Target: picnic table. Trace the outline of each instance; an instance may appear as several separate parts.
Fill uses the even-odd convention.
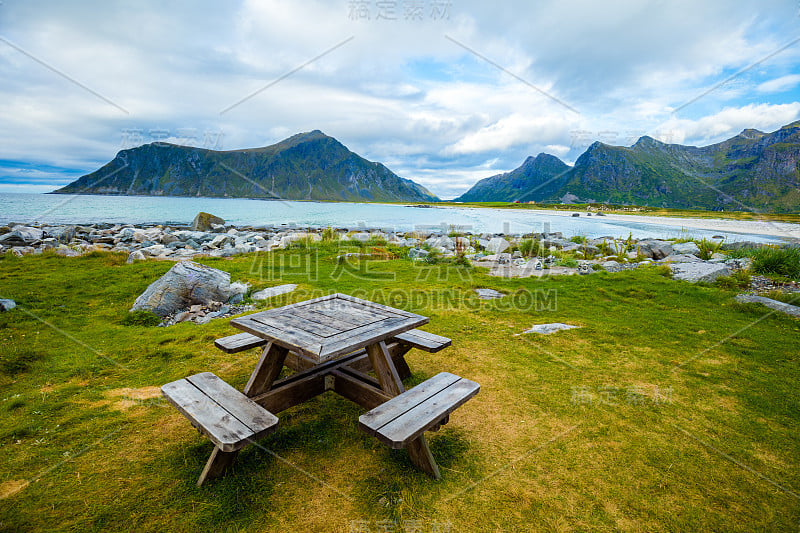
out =
[[[343,294],[334,294],[233,319],[231,325],[245,332],[215,340],[215,345],[227,353],[235,353],[257,347],[264,349],[242,393],[213,374],[205,372],[166,384],[161,388],[165,397],[216,445],[197,484],[221,475],[233,464],[240,448],[276,430],[278,422],[277,413],[332,390],[369,411],[359,417],[359,427],[392,448],[406,448],[412,463],[438,480],[440,474],[424,435],[425,431],[436,430],[448,422],[450,413],[479,392],[480,385],[444,371],[406,392],[401,381],[411,373],[403,355],[415,347],[432,353],[451,345],[450,339],[414,328],[428,323],[427,317]],[[285,365],[296,372],[278,380]]]

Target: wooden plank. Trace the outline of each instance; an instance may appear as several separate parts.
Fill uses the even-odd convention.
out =
[[[294,351],[297,351],[317,360],[321,349],[320,339],[298,331],[287,331],[269,326],[253,320],[249,317],[256,315],[231,320],[230,324],[251,334],[268,339],[275,343]]]
[[[417,329],[413,329],[396,335],[394,338],[399,341],[407,343],[415,347],[431,353],[437,352],[451,345],[451,339],[428,333]],[[420,335],[420,333],[426,333],[426,335]]]
[[[309,308],[304,308],[291,311],[292,313],[305,319],[327,325],[343,332],[351,330],[366,324],[349,317],[344,317],[343,315],[329,312],[325,313],[319,312],[315,309]]]
[[[442,372],[400,395],[388,402],[359,417],[359,422],[364,430],[373,435],[384,426],[407,412],[414,407],[424,402],[460,380],[460,377],[450,373]]]
[[[271,341],[264,350],[244,390],[245,396],[254,396],[268,390],[276,379],[282,370],[288,349],[278,345]]]
[[[241,352],[252,348],[266,345],[270,341],[245,332],[217,339],[214,342],[215,346],[224,352],[230,354]]]
[[[196,483],[198,487],[203,485],[205,481],[222,476],[234,463],[239,451],[225,452],[216,446],[212,453]]]
[[[351,329],[375,322],[383,319],[384,318],[375,315],[367,317],[356,317],[355,315],[347,314],[337,309],[330,309],[319,306],[313,306],[315,307],[305,309],[306,312],[324,316],[335,319],[344,324],[349,324]]]
[[[293,352],[289,352],[285,358],[284,365],[297,372],[304,371],[317,365],[319,363],[304,355]]]
[[[319,356],[321,360],[326,360],[359,348],[387,339],[424,323],[427,319],[421,322],[418,320],[414,321],[404,318],[393,318],[352,330],[344,334],[330,338],[322,347]]]
[[[317,310],[320,312],[333,313],[343,317],[347,320],[357,320],[366,324],[381,320],[399,316],[394,314],[389,315],[384,313],[374,311],[364,306],[357,306],[353,303],[341,301],[335,301],[333,302],[327,302],[313,306],[312,309]]]
[[[217,403],[251,430],[255,436],[266,430],[278,424],[278,418],[251,400],[215,375],[209,372],[205,372],[185,378],[191,383]]]
[[[388,306],[375,302],[358,298],[348,295],[339,293],[338,295],[340,299],[362,306],[369,308],[372,310],[379,310],[387,313],[391,315],[400,315],[409,318],[416,318],[422,316],[410,312]]]
[[[381,342],[367,346],[366,350],[382,390],[390,396],[396,396],[404,392],[404,388],[394,365],[389,354],[385,342]]]
[[[220,450],[228,452],[235,451],[244,446],[253,434],[252,430],[219,405],[186,379],[181,379],[162,386],[162,393],[198,430],[209,438]]]
[[[318,395],[325,392],[325,373],[319,373],[312,375],[307,375],[299,379],[283,382],[283,380],[275,383],[271,389],[251,398],[257,403],[274,414],[303,403]]]
[[[331,372],[335,379],[334,384],[334,391],[362,407],[366,409],[371,409],[389,400],[391,397],[384,392],[379,388],[368,384],[340,368]]]
[[[378,439],[395,449],[403,447],[409,442],[422,435],[426,430],[435,425],[441,420],[478,393],[481,388],[478,384],[470,380],[460,379],[460,380],[396,418],[379,429],[376,433]]]
[[[289,330],[298,330],[317,337],[325,338],[342,333],[344,331],[326,325],[311,321],[293,314],[295,311],[287,311],[277,316],[273,316],[263,315],[252,319],[256,321],[278,329]]]

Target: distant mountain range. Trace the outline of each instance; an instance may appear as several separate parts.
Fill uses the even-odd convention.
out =
[[[410,180],[401,178],[380,163],[371,162],[352,152],[335,139],[317,130],[299,134],[268,147],[228,151],[217,151],[165,143],[152,143],[119,152],[113,160],[99,169],[53,192],[60,194],[77,194],[230,197],[263,198],[306,200],[435,202],[440,200],[424,187]]]
[[[595,141],[570,167],[554,156],[545,154],[527,158],[520,167],[510,172],[483,179],[454,201],[466,202],[481,201],[594,202],[694,209],[759,210],[778,212],[798,211],[800,205],[800,120],[771,133],[748,129],[725,141],[704,147],[665,144],[647,136],[641,137],[632,147],[612,146]]]

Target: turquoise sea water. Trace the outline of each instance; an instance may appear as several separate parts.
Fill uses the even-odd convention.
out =
[[[687,220],[672,218],[643,222],[626,218],[588,216],[571,217],[569,213],[557,213],[459,207],[419,208],[399,205],[255,200],[241,199],[74,195],[76,196],[34,194],[0,193],[0,223],[101,223],[135,223],[189,224],[199,211],[206,211],[221,217],[231,224],[261,226],[265,225],[328,226],[356,229],[360,227],[402,231],[434,227],[446,229],[454,225],[473,232],[516,233],[559,231],[566,237],[581,235],[591,238],[607,236],[626,237],[631,233],[637,238],[709,237],[724,234],[729,241],[751,240],[765,242],[782,240],[776,236],[697,229]]]

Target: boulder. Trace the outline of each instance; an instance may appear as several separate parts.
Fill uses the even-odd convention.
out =
[[[297,284],[284,284],[279,286],[270,287],[254,293],[251,296],[252,299],[257,300],[265,300],[272,297],[283,294],[289,293],[293,291],[297,288]]]
[[[426,250],[417,248],[413,248],[409,250],[408,255],[409,258],[415,260],[421,260],[426,258],[430,253]]]
[[[643,255],[657,260],[665,258],[673,253],[673,249],[669,242],[653,239],[648,240],[643,240],[638,242],[638,248],[641,254]]]
[[[797,317],[800,317],[800,307],[761,296],[750,294],[741,294],[736,296],[736,301],[747,303],[759,303],[777,311]]]
[[[478,294],[478,298],[484,300],[498,299],[503,297],[506,295],[502,293],[493,289],[483,288],[479,288],[474,291]]]
[[[8,299],[0,299],[0,311],[7,311],[12,309],[16,307],[16,302],[15,304],[14,300]]]
[[[508,241],[501,237],[495,237],[488,241],[485,247],[487,252],[492,254],[496,254],[501,253],[508,249],[511,245]]]
[[[697,263],[704,261],[694,255],[686,254],[674,254],[658,261],[664,263]]]
[[[672,244],[673,253],[678,254],[698,255],[700,252],[700,250],[696,243],[689,241],[690,242],[678,243]]]
[[[730,275],[731,271],[725,264],[714,264],[702,262],[696,263],[673,263],[669,265],[673,275],[673,279],[689,281],[690,282],[714,282],[718,277]]]
[[[135,301],[131,311],[141,309],[149,310],[158,315],[164,317],[195,304],[206,304],[213,301],[226,302],[241,296],[243,285],[230,283],[230,274],[226,272],[189,261],[183,261],[176,264],[165,274],[149,286]]]
[[[144,253],[140,250],[136,250],[132,252],[131,252],[128,257],[126,261],[126,264],[130,264],[136,261],[139,261],[146,260],[146,257]]]
[[[212,231],[214,225],[224,225],[226,220],[205,212],[199,212],[194,219],[191,225],[191,230],[196,231],[201,231],[205,232]]]
[[[563,330],[579,328],[580,326],[571,325],[562,323],[551,323],[545,324],[534,325],[529,329],[522,333],[538,333],[547,335]]]
[[[44,234],[42,230],[37,228],[25,226],[14,226],[12,230],[9,232],[0,236],[0,244],[7,246],[26,246],[42,239]]]

